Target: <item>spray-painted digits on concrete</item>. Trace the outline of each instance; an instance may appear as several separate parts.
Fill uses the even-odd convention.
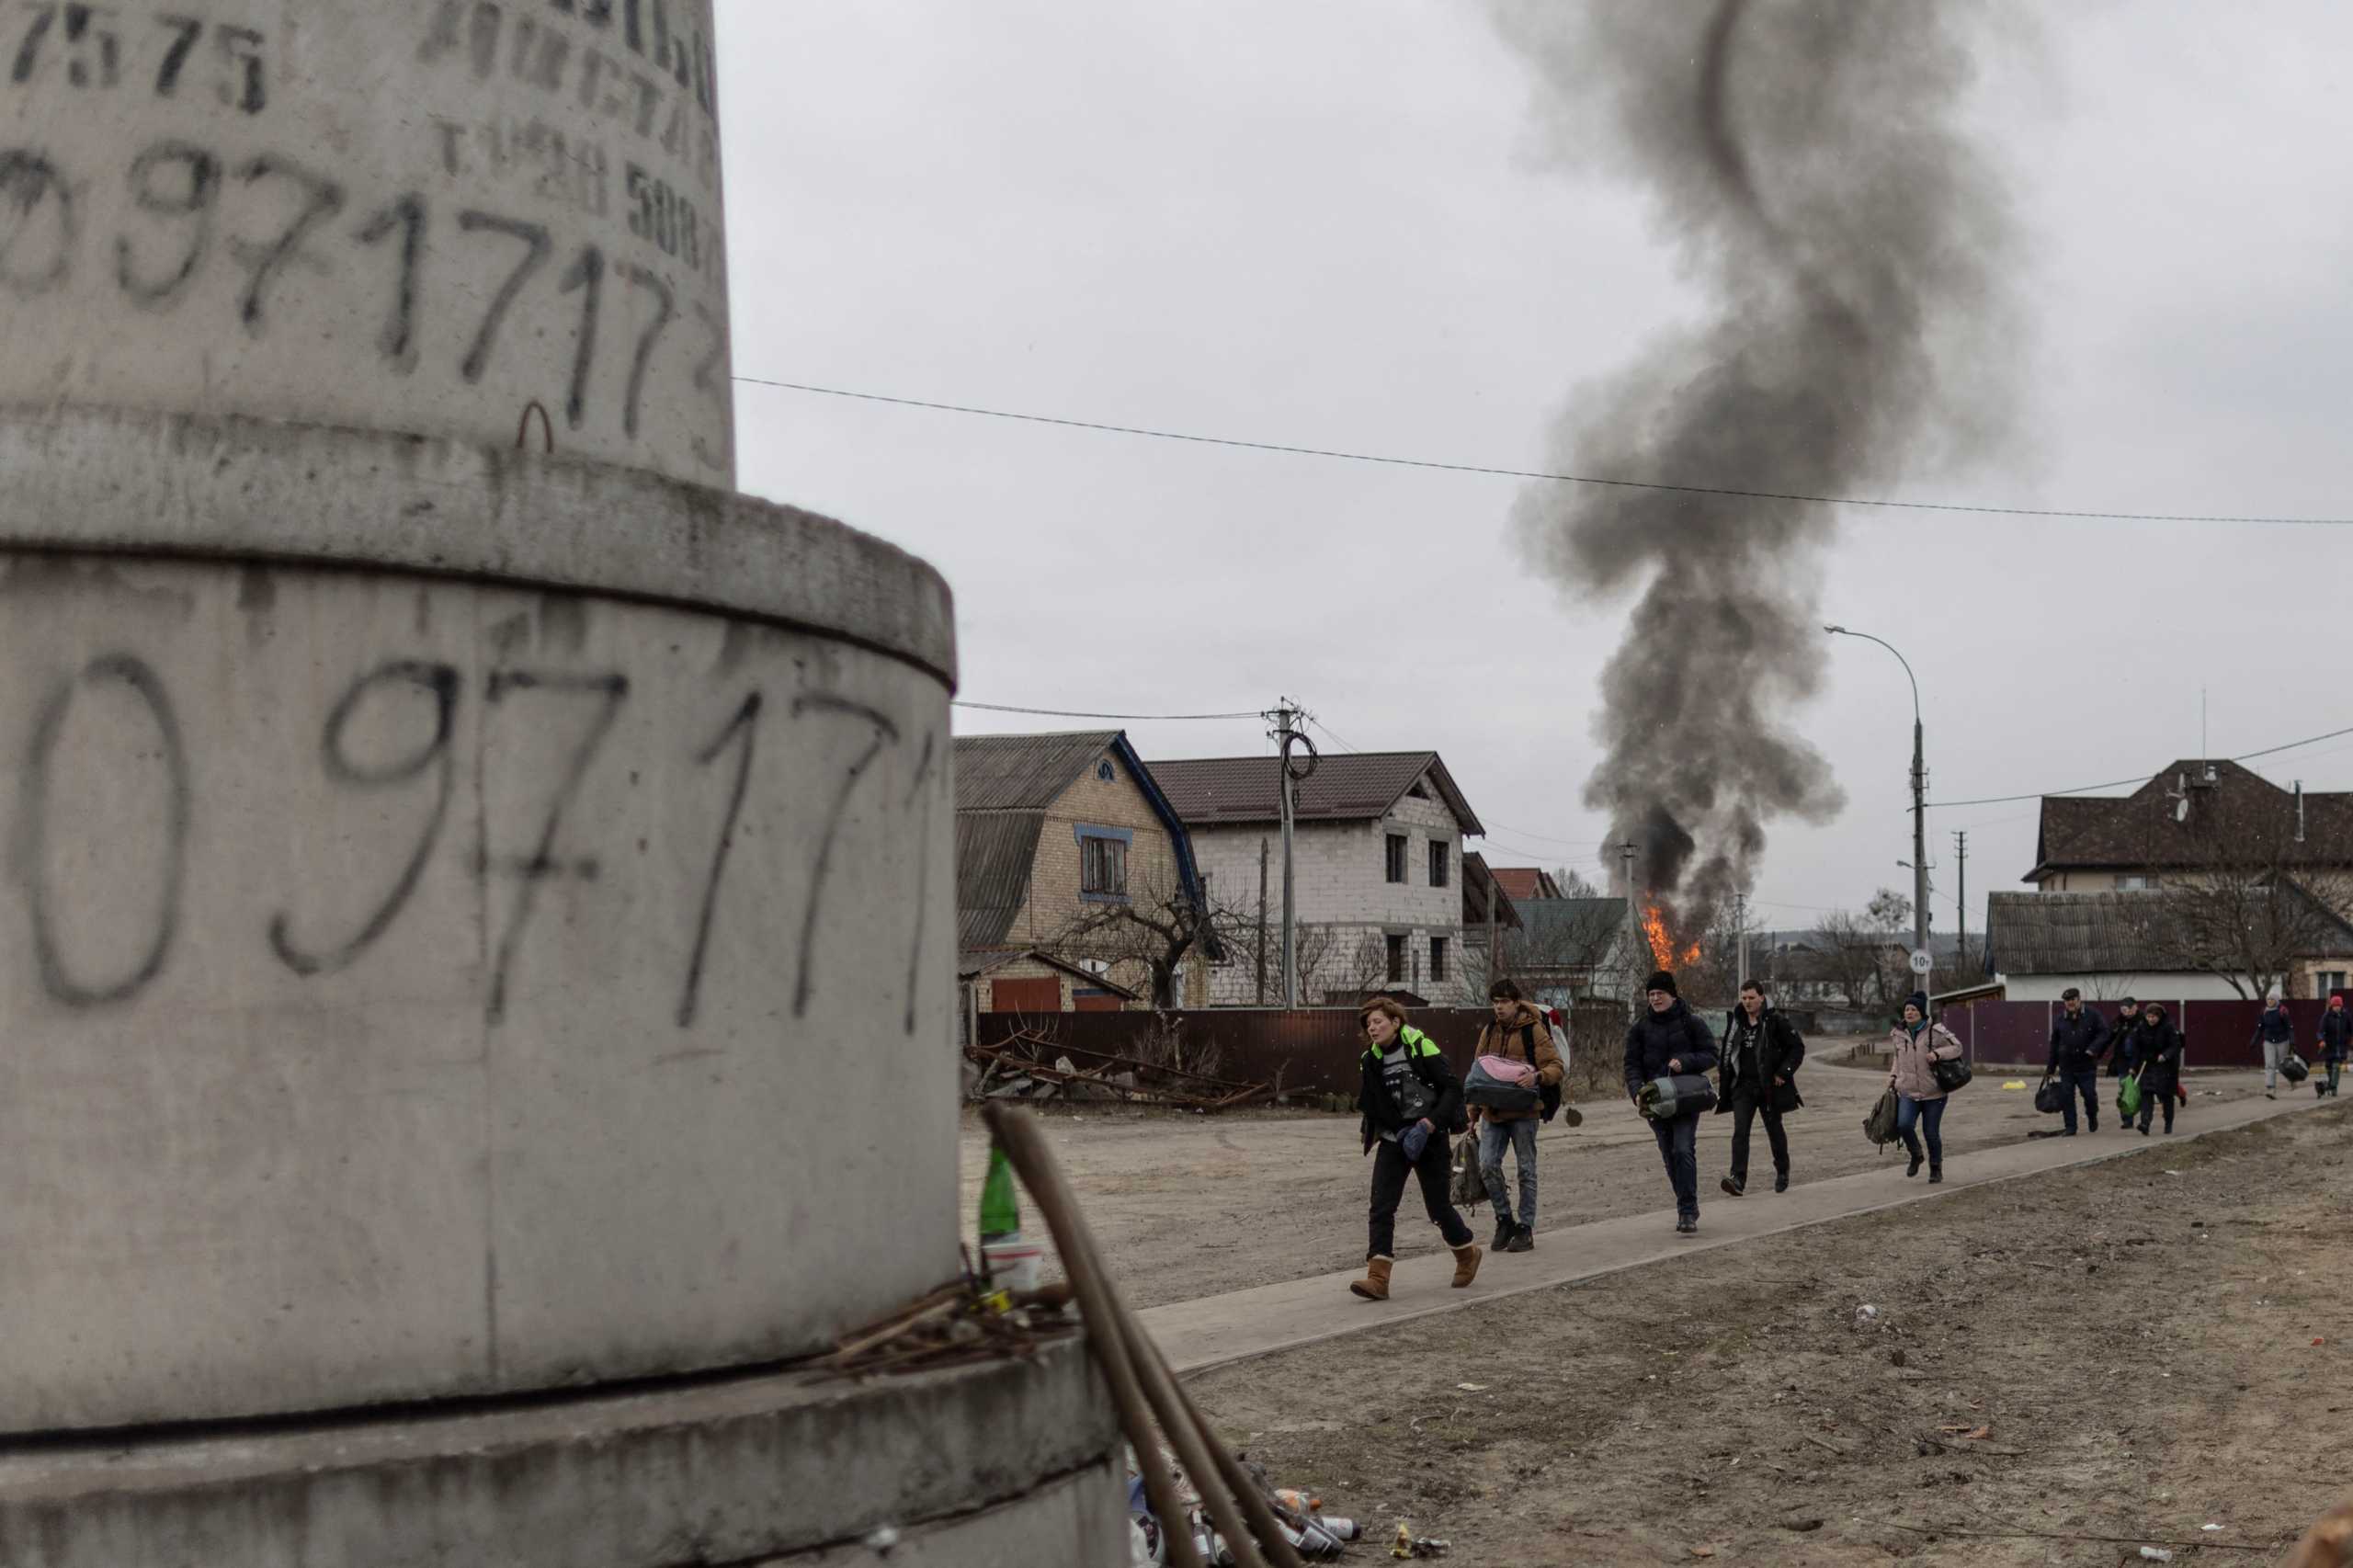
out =
[[[64,279],[70,268],[76,230],[74,198],[65,179],[47,156],[28,148],[0,152],[0,284],[22,298],[44,294]]]
[[[30,80],[39,67],[45,42],[57,35],[64,46],[67,79],[75,88],[113,87],[120,77],[121,38],[108,24],[112,13],[100,13],[86,4],[34,4],[26,7],[30,18],[11,68],[10,80],[19,85]],[[56,25],[63,19],[62,35]]]
[[[258,335],[264,324],[266,292],[280,272],[301,254],[301,245],[313,229],[342,210],[346,199],[343,188],[334,181],[313,173],[290,160],[266,153],[240,167],[237,177],[249,188],[266,180],[281,180],[292,186],[298,198],[293,214],[274,239],[259,244],[233,239],[231,248],[251,274],[240,303],[240,315],[248,332]]]
[[[584,247],[559,287],[564,294],[577,290],[583,293],[581,323],[577,331],[573,371],[566,401],[566,415],[569,427],[577,430],[584,422],[587,388],[594,363],[605,268],[602,250],[591,245]]]
[[[548,229],[540,225],[470,210],[460,213],[458,226],[465,233],[491,232],[523,241],[527,248],[511,273],[494,296],[460,368],[461,377],[470,383],[482,380],[503,322],[525,284],[544,264],[552,246]]]
[[[402,786],[430,769],[438,772],[434,804],[419,839],[389,895],[354,937],[337,948],[322,952],[305,951],[291,939],[290,915],[281,911],[271,919],[267,935],[274,952],[290,969],[304,977],[334,972],[349,965],[390,928],[412,895],[443,831],[456,780],[451,742],[460,691],[460,673],[449,665],[397,659],[380,667],[350,686],[330,712],[322,737],[322,761],[326,777],[338,785],[368,791]],[[355,713],[373,692],[403,687],[429,694],[435,705],[430,736],[412,754],[372,767],[350,756],[345,733]]]
[[[719,892],[732,847],[736,824],[745,798],[754,760],[757,722],[764,699],[756,689],[746,696],[725,727],[697,756],[698,766],[709,767],[741,735],[741,742],[729,799],[700,904],[688,967],[676,1020],[680,1028],[691,1027],[698,1012],[700,986]]]
[[[563,867],[553,857],[564,812],[577,791],[595,756],[612,727],[630,687],[626,675],[551,674],[528,671],[495,671],[488,680],[488,699],[494,706],[514,691],[541,690],[555,694],[588,695],[600,699],[596,716],[571,756],[564,775],[553,791],[535,846],[529,858],[506,867],[521,880],[514,913],[500,940],[492,974],[487,1016],[494,1024],[505,1018],[512,969],[536,904],[540,883],[567,869],[586,878],[596,875],[596,861],[586,858],[572,868]]]
[[[145,662],[128,654],[108,654],[91,661],[78,675],[61,681],[42,705],[36,721],[24,775],[24,836],[20,846],[35,955],[42,987],[52,999],[71,1006],[94,1006],[123,1002],[134,997],[163,971],[176,935],[186,871],[191,794],[188,767],[177,719],[160,679]],[[165,850],[152,936],[139,961],[119,980],[87,982],[71,972],[57,941],[48,852],[51,777],[56,751],[80,686],[119,679],[146,705],[156,729],[167,778],[168,802],[165,819]]]
[[[206,150],[174,139],[153,143],[133,161],[128,178],[134,206],[181,232],[179,259],[149,275],[141,267],[132,238],[127,234],[117,237],[117,275],[119,287],[135,303],[151,308],[166,308],[176,302],[198,273],[210,246],[222,171],[219,160]]]
[[[403,375],[413,370],[417,360],[415,341],[421,262],[427,231],[427,210],[421,195],[409,191],[373,216],[355,235],[359,244],[372,246],[397,233],[400,237],[397,283],[378,343],[381,354]]]
[[[633,439],[639,432],[642,400],[647,371],[658,339],[676,318],[675,296],[669,284],[658,275],[647,269],[631,266],[621,269],[629,282],[654,294],[657,311],[639,338],[632,362],[624,405],[624,433]]]
[[[916,1022],[916,1003],[921,991],[919,980],[928,892],[928,878],[931,858],[928,851],[931,795],[926,788],[932,773],[937,749],[937,736],[926,733],[920,759],[904,804],[911,810],[920,807],[914,835],[918,879],[914,901],[915,919],[906,983],[904,1032],[913,1035]]]
[[[856,786],[886,744],[899,740],[897,726],[887,715],[867,705],[825,693],[796,698],[791,710],[796,719],[810,711],[842,715],[859,719],[873,726],[873,737],[849,767],[829,810],[810,881],[798,946],[798,966],[793,1010],[795,1017],[803,1016],[813,993],[813,963],[814,937],[834,848]]]
[[[699,271],[702,267],[702,238],[700,222],[692,204],[663,180],[633,163],[626,167],[626,188],[629,199],[635,204],[628,221],[631,233],[656,245],[667,256],[684,260],[688,267]]]

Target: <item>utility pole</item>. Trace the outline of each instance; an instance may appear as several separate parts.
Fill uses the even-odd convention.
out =
[[[1267,914],[1269,844],[1262,835],[1259,858],[1256,953],[1256,1002],[1260,1006],[1266,1006],[1267,988]]]
[[[1736,985],[1745,987],[1749,978],[1748,937],[1745,921],[1745,892],[1736,892],[1734,895],[1734,916],[1737,949]]]
[[[1640,1016],[1638,1005],[1642,994],[1642,983],[1644,975],[1643,960],[1647,950],[1636,916],[1633,869],[1636,846],[1630,841],[1620,845],[1625,894],[1628,978],[1627,998],[1630,1020]]]
[[[1966,887],[1967,830],[1955,830],[1954,836],[1956,844],[1957,873],[1959,885],[1958,914],[1959,967],[1963,974],[1968,973],[1968,956],[1966,939]]]
[[[1281,981],[1283,1006],[1288,1010],[1300,1006],[1296,953],[1294,858],[1295,783],[1313,775],[1316,759],[1313,744],[1298,726],[1306,714],[1286,697],[1278,699],[1278,707],[1265,715],[1276,726],[1269,733],[1277,741],[1280,830],[1282,842]],[[1295,774],[1292,763],[1293,745],[1304,746],[1308,753],[1306,771]]]
[[[1915,952],[1928,952],[1930,911],[1927,865],[1925,849],[1925,799],[1927,778],[1924,757],[1923,726],[1917,712],[1915,697],[1915,744],[1912,769],[1913,812],[1915,819]],[[1930,978],[1922,976],[1923,985]]]
[[[1497,890],[1494,867],[1486,866],[1486,907],[1488,976],[1490,986],[1504,976],[1498,942]]]

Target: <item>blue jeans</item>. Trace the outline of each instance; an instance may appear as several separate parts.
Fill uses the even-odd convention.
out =
[[[1698,1183],[1696,1165],[1696,1133],[1699,1119],[1696,1114],[1676,1118],[1669,1121],[1652,1121],[1653,1131],[1676,1194],[1678,1218],[1696,1220],[1699,1216]]]
[[[1536,1137],[1539,1121],[1532,1117],[1504,1123],[1483,1119],[1480,1130],[1478,1159],[1483,1181],[1498,1220],[1512,1220],[1510,1199],[1502,1167],[1506,1146],[1516,1156],[1519,1206],[1518,1224],[1532,1232],[1536,1216],[1538,1187]]]
[[[2063,1118],[2064,1131],[2071,1134],[2077,1131],[2076,1096],[2080,1095],[2091,1131],[2097,1131],[2098,1113],[2098,1069],[2096,1062],[2078,1069],[2062,1067],[2058,1075],[2059,1083],[2066,1096]]]
[[[1932,1167],[1941,1168],[1940,1122],[1948,1101],[1943,1096],[1921,1101],[1899,1094],[1898,1133],[1908,1151],[1916,1156],[1921,1153],[1920,1138],[1915,1130],[1916,1123],[1926,1141],[1927,1160]]]

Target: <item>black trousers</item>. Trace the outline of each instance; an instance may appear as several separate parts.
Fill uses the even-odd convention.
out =
[[[1653,1131],[1676,1195],[1678,1217],[1696,1220],[1699,1214],[1696,1162],[1696,1133],[1699,1116],[1696,1113],[1676,1118],[1670,1121],[1652,1121]]]
[[[1781,1111],[1745,1090],[1734,1094],[1732,1108],[1733,1122],[1731,1155],[1731,1176],[1735,1185],[1745,1187],[1748,1169],[1753,1119],[1761,1112],[1777,1176],[1788,1176],[1790,1166],[1789,1145]]]
[[[2161,1105],[2165,1128],[2169,1131],[2173,1129],[2177,1101],[2175,1085],[2167,1082],[2160,1089],[2153,1089],[2143,1083],[2138,1127],[2146,1130],[2152,1125],[2153,1114]]]
[[[1383,1139],[1375,1147],[1369,1218],[1369,1256],[1394,1256],[1394,1220],[1410,1173],[1418,1181],[1427,1213],[1450,1248],[1458,1248],[1472,1241],[1472,1229],[1451,1204],[1449,1188],[1451,1176],[1449,1139],[1443,1132],[1432,1135],[1418,1164],[1410,1165],[1396,1142]]]
[[[2063,1119],[2064,1131],[2072,1133],[2077,1131],[2076,1097],[2080,1096],[2090,1131],[2097,1131],[2098,1123],[2098,1063],[2087,1063],[2077,1068],[2062,1064],[2057,1074],[2058,1082],[2066,1095]]]

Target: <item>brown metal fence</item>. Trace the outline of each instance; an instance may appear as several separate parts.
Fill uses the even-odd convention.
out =
[[[2047,1059],[2050,1031],[2063,1004],[2055,1002],[1981,1001],[1944,1008],[1939,1017],[1969,1049],[1972,1062],[2039,1066]],[[2265,1004],[2256,1001],[2219,1000],[2183,1001],[2160,996],[2140,998],[2141,1002],[2158,1001],[2185,1037],[2185,1064],[2193,1067],[2260,1067],[2263,1055],[2253,1036]],[[2309,1057],[2313,1052],[2324,1002],[2302,999],[2287,1001],[2299,1050]],[[2092,1001],[2086,1004],[2113,1021],[2119,1003]]]
[[[1365,1047],[1355,1009],[1347,1007],[1180,1009],[1164,1013],[984,1013],[978,1016],[979,1044],[994,1047],[1017,1035],[1028,1035],[1059,1047],[1133,1058],[1159,1059],[1164,1028],[1176,1030],[1188,1059],[1206,1059],[1213,1047],[1215,1065],[1201,1068],[1222,1078],[1250,1083],[1278,1083],[1282,1091],[1354,1096],[1358,1086],[1358,1060]],[[1487,1008],[1413,1008],[1410,1021],[1438,1042],[1459,1071],[1468,1069],[1481,1028],[1492,1016]],[[1625,1028],[1625,1011],[1615,1004],[1586,1004],[1574,1010],[1570,1030],[1573,1053],[1616,1053]]]

